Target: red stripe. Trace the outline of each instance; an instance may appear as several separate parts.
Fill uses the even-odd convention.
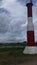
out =
[[[27,8],[28,10],[28,17],[32,17],[32,6],[30,5],[29,4]]]
[[[34,34],[34,31],[28,31],[27,34],[27,46],[35,46]]]

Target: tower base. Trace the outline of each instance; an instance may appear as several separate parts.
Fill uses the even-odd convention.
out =
[[[37,54],[37,46],[26,46],[23,52],[23,54]]]

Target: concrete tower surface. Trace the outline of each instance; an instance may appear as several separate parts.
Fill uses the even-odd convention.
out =
[[[27,5],[26,3],[27,9],[27,14],[28,12],[27,16],[28,14],[28,18],[27,31],[27,45],[23,52],[25,54],[36,54],[37,52],[37,48],[35,44],[35,40],[34,31],[33,19],[32,21],[33,17],[32,19],[32,7],[33,5],[32,0],[28,0]]]

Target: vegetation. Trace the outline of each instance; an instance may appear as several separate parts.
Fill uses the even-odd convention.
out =
[[[0,44],[0,65],[15,65],[19,63],[20,63],[20,56],[21,58],[23,54],[24,44],[22,48],[17,48],[20,46],[22,46],[22,44],[11,44],[13,43],[9,44],[8,43],[6,44]],[[6,46],[13,46],[11,47],[10,48]],[[14,46],[19,46],[17,47],[13,48],[15,47]]]
[[[36,58],[37,60],[37,55],[29,55],[23,54],[23,51],[26,45],[24,44],[19,43],[21,44],[18,43],[18,44],[13,43],[15,44],[10,43],[12,44],[7,44],[9,43],[5,44],[0,44],[0,65],[18,65],[22,63],[27,62],[31,60],[33,59],[31,58],[35,59]],[[8,46],[13,46],[9,48]],[[19,48],[19,46],[20,46],[20,47]],[[22,46],[24,47],[21,47]],[[24,63],[24,65],[25,65],[25,64]]]

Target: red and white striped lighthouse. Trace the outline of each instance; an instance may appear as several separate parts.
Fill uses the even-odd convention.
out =
[[[34,27],[32,19],[32,7],[33,5],[32,0],[29,0],[31,1],[26,4],[27,8],[28,16],[28,20],[27,31],[27,45],[30,46],[35,46],[35,42],[34,33]]]
[[[27,14],[28,12],[27,16],[28,14],[28,18],[27,31],[27,45],[23,52],[23,53],[30,54],[36,54],[37,52],[37,47],[35,46],[35,42],[34,29],[33,21],[32,18],[33,20],[32,15],[32,7],[33,5],[32,0],[28,0],[27,5],[26,3],[27,9]]]

